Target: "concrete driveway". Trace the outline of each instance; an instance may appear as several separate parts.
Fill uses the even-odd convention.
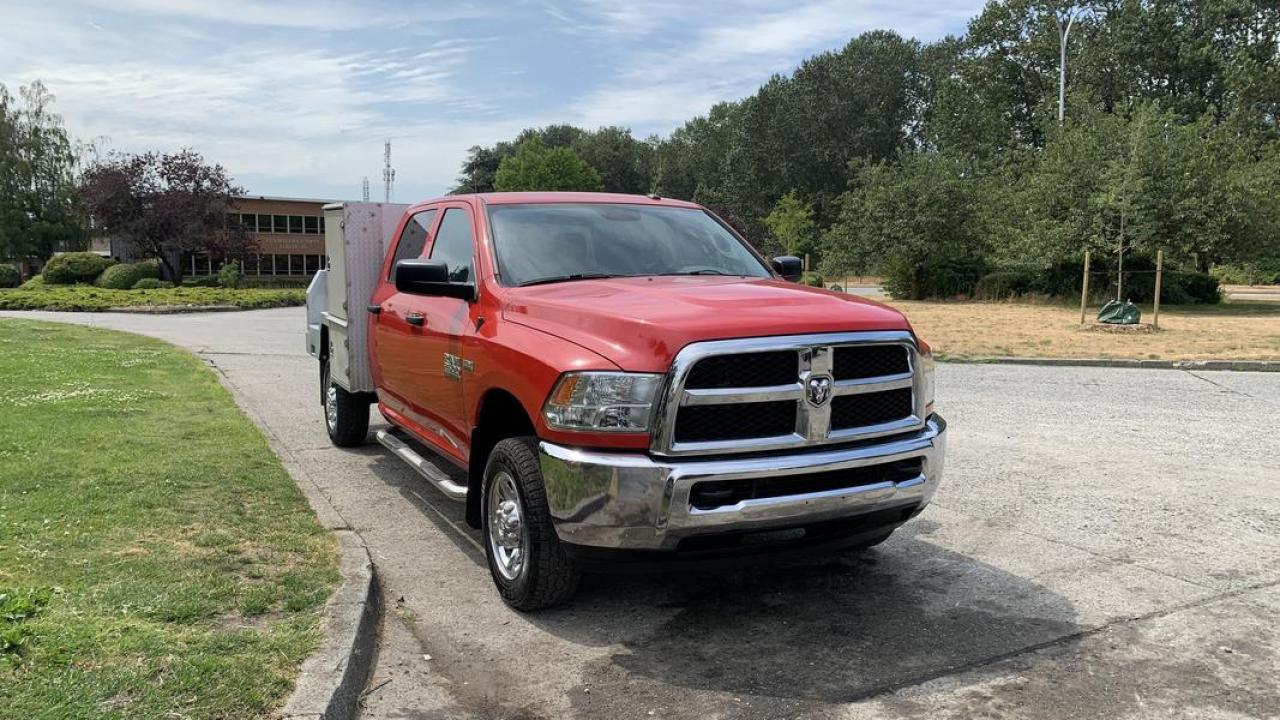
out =
[[[330,447],[322,426],[315,363],[302,352],[303,312],[295,309],[177,316],[49,314],[53,317],[154,335],[199,352],[225,374],[242,406],[273,437],[291,468],[317,484],[371,547],[388,603],[382,645],[365,706],[367,717],[748,718],[1014,717],[1025,718],[1280,717],[1280,373],[1225,373],[943,364],[939,371],[939,409],[951,421],[951,452],[943,485],[926,513],[872,552],[682,575],[592,577],[570,607],[531,616],[508,611],[492,590],[477,533],[465,527],[460,509],[375,444],[350,452]]]

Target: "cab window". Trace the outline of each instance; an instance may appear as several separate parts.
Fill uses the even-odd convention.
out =
[[[473,234],[472,223],[465,209],[459,208],[450,208],[445,211],[432,246],[430,260],[446,262],[450,282],[467,283],[472,281],[473,247]]]
[[[435,209],[417,213],[409,219],[397,242],[396,250],[389,271],[388,280],[394,280],[394,274],[395,266],[400,260],[420,258],[426,243],[428,233],[437,213]]]

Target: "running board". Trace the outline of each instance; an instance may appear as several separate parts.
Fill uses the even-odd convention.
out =
[[[417,452],[409,445],[389,431],[381,430],[376,433],[376,437],[379,442],[407,463],[448,498],[455,500],[466,500],[469,488],[456,482],[445,472]]]

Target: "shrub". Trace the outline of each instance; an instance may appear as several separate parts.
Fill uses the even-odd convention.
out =
[[[157,262],[152,260],[135,263],[114,265],[106,269],[98,279],[95,284],[100,287],[114,289],[129,289],[134,287],[139,280],[159,278],[159,267]]]
[[[800,281],[800,283],[811,287],[823,288],[824,284],[824,280],[822,275],[816,272],[810,271],[802,274]]]
[[[970,256],[913,258],[905,255],[897,255],[886,260],[884,264],[884,288],[894,298],[915,299],[942,298],[971,295],[978,282],[987,272],[988,266],[982,258]]]
[[[304,290],[229,290],[218,288],[173,288],[165,284],[160,289],[138,292],[81,286],[54,286],[32,290],[14,290],[0,293],[0,310],[106,311],[118,307],[141,306],[190,306],[229,305],[246,309],[305,305],[306,295]]]
[[[0,263],[0,288],[13,288],[19,286],[21,282],[21,277],[17,269],[13,266],[6,263]]]
[[[113,262],[94,253],[88,252],[74,252],[57,255],[50,259],[44,268],[42,274],[47,284],[64,284],[93,283]]]
[[[170,283],[161,280],[155,277],[145,277],[136,281],[131,287],[131,289],[138,290],[162,289],[173,287]]]
[[[1280,258],[1274,258],[1239,264],[1227,264],[1215,266],[1210,273],[1222,283],[1229,284],[1280,284]]]
[[[215,274],[212,276],[201,276],[184,278],[181,284],[185,287],[219,287],[218,278]]]
[[[239,262],[232,261],[222,264],[217,275],[217,281],[219,286],[225,288],[238,288],[241,284],[243,280],[243,271]]]
[[[988,300],[1002,300],[1026,294],[1032,291],[1035,280],[1034,276],[1029,273],[1021,271],[996,271],[983,276],[974,287],[974,296],[979,299]]]
[[[45,282],[42,275],[34,275],[26,281],[19,288],[28,290],[37,289],[45,288]]]
[[[1218,279],[1210,274],[1194,272],[1192,273],[1183,273],[1177,276],[1176,282],[1181,285],[1182,290],[1192,303],[1215,304],[1220,302],[1222,297]],[[1163,302],[1165,294],[1162,287],[1161,297]]]

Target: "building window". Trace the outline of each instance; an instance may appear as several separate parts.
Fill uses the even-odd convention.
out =
[[[319,226],[319,233],[324,235],[325,231],[325,219],[322,215],[318,218]]]
[[[259,214],[256,215],[257,221],[256,226],[258,232],[264,233],[268,233],[272,232],[272,219],[271,215]]]
[[[288,229],[287,224],[288,220],[288,216],[282,215],[273,215],[273,232],[278,233],[287,233]]]
[[[288,217],[288,232],[294,234],[299,234],[303,232],[303,220],[302,216],[292,215]]]
[[[306,234],[319,234],[319,218],[315,216],[307,216],[303,218],[304,224],[304,229]]]

